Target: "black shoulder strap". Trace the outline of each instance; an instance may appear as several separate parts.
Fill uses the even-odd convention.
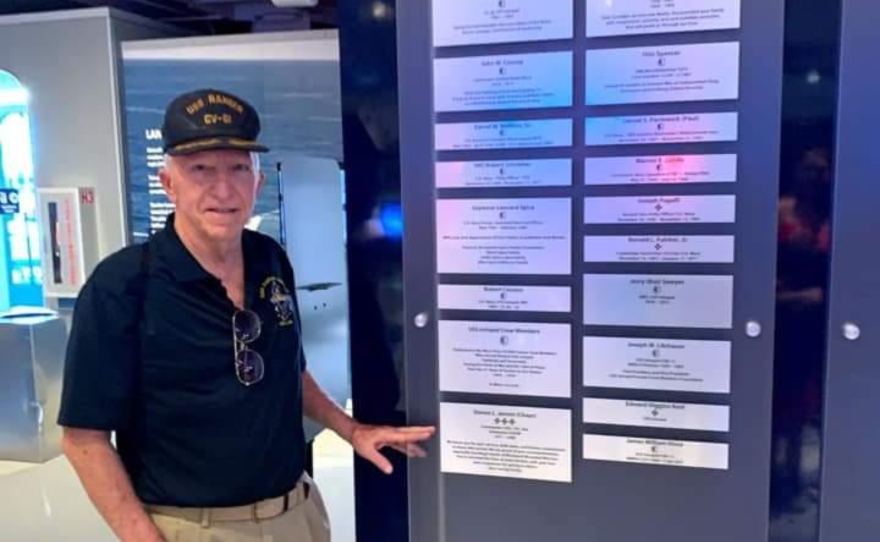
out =
[[[152,242],[149,240],[141,244],[140,273],[140,278],[148,278],[152,265],[152,252],[151,248]]]
[[[135,289],[137,301],[137,313],[138,329],[143,331],[145,322],[145,312],[144,310],[146,294],[152,270],[152,242],[149,240],[140,245],[140,258],[139,271],[137,275]]]

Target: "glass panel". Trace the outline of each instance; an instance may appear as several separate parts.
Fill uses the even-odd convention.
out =
[[[823,371],[827,334],[827,301],[831,219],[830,210],[833,182],[833,140],[838,78],[838,54],[841,0],[788,0],[786,14],[785,77],[779,211],[774,387],[774,422],[771,497],[771,542],[815,542],[818,537],[819,477],[821,460]]]

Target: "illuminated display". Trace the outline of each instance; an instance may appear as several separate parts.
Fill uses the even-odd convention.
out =
[[[308,54],[303,53],[296,40],[270,38],[267,42],[255,38],[253,42],[242,43],[228,50],[202,44],[199,39],[177,41],[179,46],[159,46],[146,42],[128,42],[123,49],[123,74],[125,85],[127,156],[127,191],[129,224],[133,241],[141,242],[164,227],[167,215],[175,209],[164,193],[158,175],[164,161],[161,127],[165,108],[175,94],[210,87],[224,90],[244,98],[258,110],[263,120],[260,141],[271,149],[261,157],[261,169],[267,179],[255,202],[254,218],[249,226],[278,240],[282,238],[279,216],[279,176],[276,166],[303,156],[342,161],[342,132],[338,62],[335,42],[331,40],[314,41]],[[284,172],[295,177],[296,171]]]
[[[12,75],[0,70],[0,189],[4,189],[6,203],[13,203],[9,195],[17,200],[18,212],[0,215],[0,290],[0,309],[22,305],[42,305],[42,274],[40,264],[40,246],[38,222],[36,216],[36,204],[34,174],[28,111],[28,93]],[[6,208],[14,212],[14,206]]]

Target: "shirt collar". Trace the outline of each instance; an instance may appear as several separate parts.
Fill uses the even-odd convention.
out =
[[[175,213],[171,213],[167,218],[164,230],[156,237],[158,248],[158,252],[168,265],[169,270],[175,279],[182,282],[189,282],[205,280],[214,277],[205,269],[201,265],[185,246],[174,228]],[[271,272],[271,265],[272,254],[262,254],[257,246],[257,234],[246,229],[242,235],[242,246],[245,268],[245,278],[247,282],[260,281],[267,272]]]
[[[166,263],[169,270],[175,280],[186,282],[205,280],[211,276],[198,262],[185,246],[176,231],[174,225],[175,213],[170,213],[167,218],[164,229],[155,237],[157,252],[161,259]]]

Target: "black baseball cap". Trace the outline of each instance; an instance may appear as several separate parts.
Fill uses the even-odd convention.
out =
[[[259,117],[256,111],[248,102],[230,93],[213,89],[201,89],[178,96],[167,106],[162,131],[165,153],[171,155],[184,155],[209,150],[230,149],[259,152],[268,152],[268,148],[258,143],[257,138],[261,129]]]

